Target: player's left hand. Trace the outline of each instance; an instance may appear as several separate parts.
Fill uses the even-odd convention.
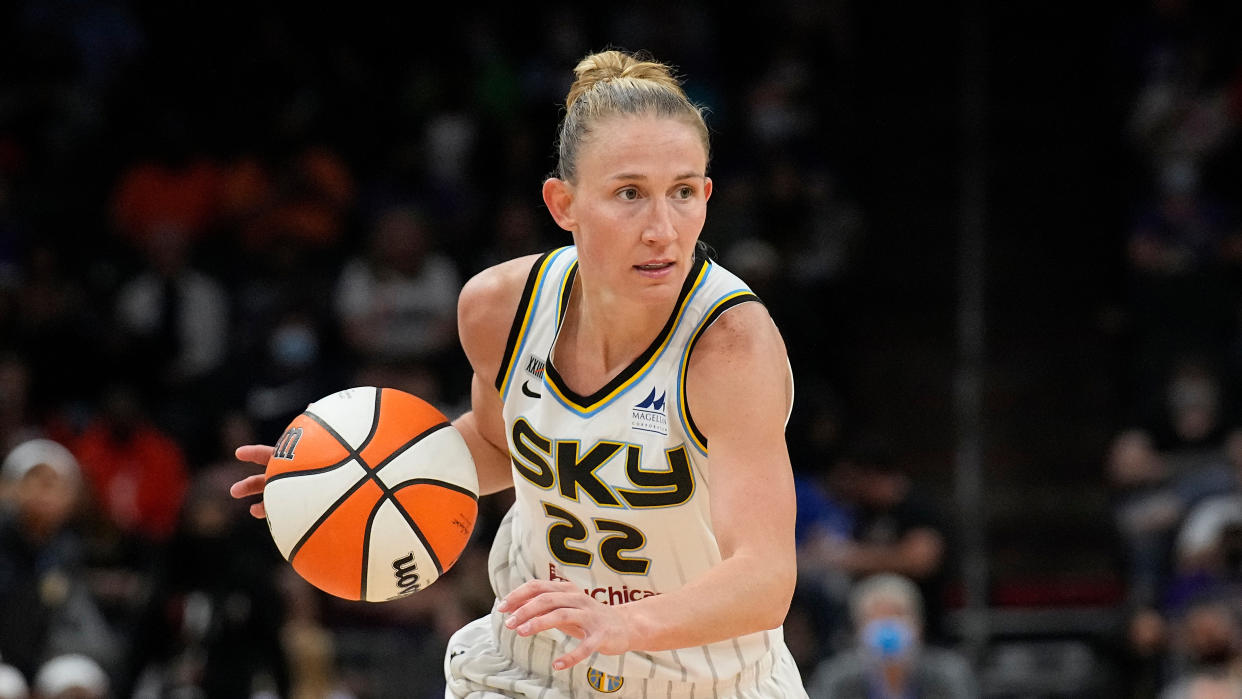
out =
[[[573,666],[597,652],[611,655],[620,654],[633,649],[632,642],[634,631],[622,605],[617,607],[606,605],[590,597],[569,581],[531,580],[517,587],[501,601],[498,610],[510,614],[504,623],[523,637],[554,628],[582,641],[573,650],[554,661],[553,668],[560,670]]]

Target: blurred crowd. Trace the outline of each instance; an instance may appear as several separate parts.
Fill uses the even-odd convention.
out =
[[[376,605],[338,601],[306,585],[279,556],[263,523],[227,495],[227,486],[249,470],[231,456],[238,444],[271,442],[308,402],[352,384],[402,387],[454,415],[468,402],[469,372],[454,335],[456,295],[466,278],[491,263],[569,242],[542,211],[537,186],[551,169],[558,110],[577,58],[606,44],[645,49],[685,71],[689,96],[708,108],[717,190],[704,236],[720,261],[753,285],[786,334],[800,389],[789,437],[798,480],[800,584],[785,631],[814,697],[970,697],[986,693],[987,684],[944,621],[954,594],[954,537],[946,506],[930,497],[887,436],[858,423],[833,333],[849,322],[847,304],[870,231],[844,163],[851,159],[851,3],[775,2],[727,22],[707,3],[517,10],[430,27],[417,8],[326,19],[249,6],[236,13],[189,3],[19,1],[0,9],[0,685],[0,697],[439,696],[443,644],[451,631],[490,608],[485,552],[507,496],[485,498],[472,546],[438,584],[403,600]],[[1125,696],[1208,697],[1242,683],[1242,428],[1236,414],[1242,387],[1242,153],[1242,54],[1220,7],[1156,0],[1136,16],[1121,50],[1134,84],[1125,125],[1134,216],[1117,258],[1126,268],[1126,406],[1100,481],[1111,491],[1126,588]],[[745,40],[754,34],[782,37],[768,45]]]
[[[1128,193],[1133,206],[1125,243],[1127,414],[1123,416],[1104,460],[1127,591],[1125,603],[1128,689],[1133,696],[1225,696],[1242,692],[1242,451],[1242,213],[1242,141],[1236,136],[1242,120],[1242,53],[1238,49],[1238,10],[1204,3],[1157,2],[1126,38],[1134,90],[1123,132],[1129,155]]]

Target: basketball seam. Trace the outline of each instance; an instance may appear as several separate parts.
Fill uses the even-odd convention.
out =
[[[323,522],[335,512],[345,501],[370,480],[369,475],[360,479],[348,489],[331,505],[324,510],[316,520],[310,525],[290,551],[288,560],[292,563],[303,546]]]
[[[348,451],[354,456],[361,448],[360,446],[357,450],[352,447],[342,435],[341,435],[322,418],[309,410],[302,413],[306,416],[321,426],[337,441],[340,446]]]
[[[372,424],[369,432],[358,448],[358,453],[362,451],[374,437],[378,430],[380,419],[380,414],[384,389],[378,387],[375,392],[372,420]]]
[[[364,529],[361,568],[360,593],[360,597],[365,600],[367,596],[368,575],[369,569],[370,548],[369,544],[374,522],[385,499],[381,498],[369,514]]]
[[[381,497],[369,515],[364,532],[362,583],[362,598],[366,599],[366,590],[370,547],[369,545],[374,519],[385,502],[391,501],[396,511],[400,514],[417,538],[430,558],[437,571],[437,577],[444,573],[442,565],[437,554],[421,529],[395,497],[395,490],[410,484],[419,483],[436,484],[451,490],[471,494],[477,502],[477,495],[473,495],[468,491],[452,484],[434,479],[412,479],[399,483],[391,488],[387,487],[377,475],[379,469],[431,434],[450,425],[447,421],[427,429],[396,450],[372,471],[368,471],[366,478],[371,478],[382,491]],[[366,469],[366,462],[359,457],[359,461]]]
[[[396,491],[412,485],[431,485],[470,496],[477,504],[478,496],[467,489],[452,483],[433,478],[413,478],[396,484],[392,488],[394,500]],[[435,549],[426,538],[421,529],[404,508],[398,504],[397,509],[417,536],[432,560],[437,570],[437,577],[444,574],[443,566]]]
[[[477,502],[479,496],[469,490],[469,489],[447,481],[431,478],[413,478],[396,484],[391,488],[394,492],[410,485],[426,484],[430,485],[434,485],[469,496]]]
[[[421,530],[396,499],[391,488],[387,487],[379,477],[378,470],[431,434],[449,426],[447,421],[433,426],[425,430],[394,451],[372,470],[361,455],[361,448],[353,451],[338,435],[334,434],[343,447],[350,449],[350,456],[346,460],[355,459],[365,472],[358,482],[349,488],[345,494],[324,511],[316,521],[310,526],[290,552],[289,559],[292,563],[297,553],[318,527],[366,482],[371,481],[381,490],[381,496],[368,517],[368,527],[364,530],[363,549],[363,559],[365,564],[370,548],[370,528],[369,524],[385,501],[391,501],[425,549],[437,571],[437,575],[443,575],[443,567],[436,553]],[[368,435],[368,441],[374,436]],[[318,422],[318,417],[313,416]]]
[[[383,492],[380,503],[376,509],[386,500],[393,502],[396,510],[406,522],[425,549],[437,571],[437,576],[442,575],[444,571],[442,564],[436,552],[418,525],[395,497],[394,488],[390,488],[381,481],[378,472],[406,451],[432,434],[451,425],[446,421],[433,426],[425,430],[400,447],[396,449],[390,454],[372,470],[368,470],[368,476],[374,479]],[[360,462],[367,468],[366,462],[359,457]],[[364,544],[369,544],[368,540],[364,539]]]
[[[369,469],[369,473],[374,474],[378,477],[378,472],[399,456],[419,442],[434,433],[451,425],[446,421],[432,426],[412,438],[406,443],[395,449],[372,469]],[[358,460],[363,461],[360,454]]]
[[[273,475],[265,480],[265,484],[269,484],[274,481],[281,480],[290,477],[308,475],[315,475],[331,471],[349,463],[353,456],[348,455],[340,461],[330,465],[313,469],[288,471]]]

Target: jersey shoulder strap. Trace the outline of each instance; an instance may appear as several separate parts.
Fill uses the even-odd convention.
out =
[[[576,248],[566,246],[545,253],[535,260],[529,273],[511,325],[501,362],[494,384],[503,401],[512,384],[514,375],[522,368],[520,359],[524,356],[531,338],[532,329],[547,318],[553,318],[558,323],[564,312],[577,268]]]

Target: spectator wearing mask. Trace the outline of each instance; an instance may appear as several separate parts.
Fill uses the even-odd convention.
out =
[[[808,689],[811,699],[972,699],[979,696],[976,680],[966,660],[952,651],[927,645],[923,642],[923,611],[921,595],[916,585],[907,578],[893,574],[878,574],[861,580],[851,591],[850,610],[856,633],[856,645],[821,663],[815,670]]]
[[[876,573],[895,573],[910,579],[919,587],[925,611],[924,630],[929,640],[939,642],[943,635],[941,628],[945,569],[946,533],[938,513],[918,495],[909,476],[902,471],[883,445],[865,444],[847,453],[834,464],[826,477],[828,491],[849,513],[847,538],[823,531],[808,537],[799,543],[799,565],[801,574],[816,570],[826,575],[833,571],[845,573],[852,582]]]

